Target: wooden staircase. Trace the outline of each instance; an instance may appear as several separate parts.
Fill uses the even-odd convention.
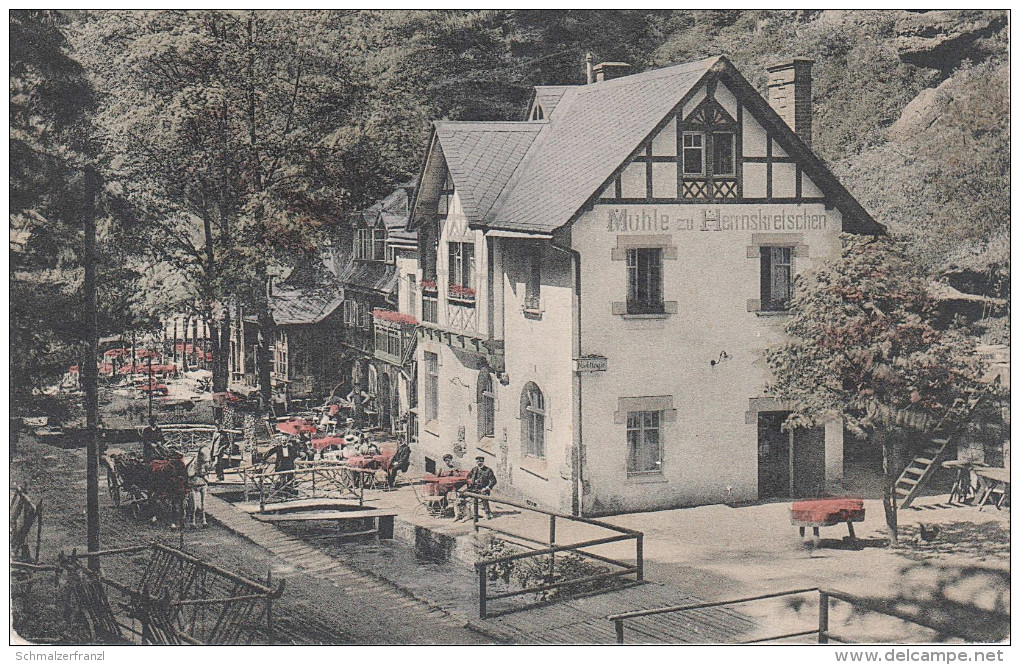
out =
[[[900,508],[908,508],[925,482],[931,475],[950,440],[948,436],[932,437],[925,446],[921,453],[917,456],[906,466],[894,485],[894,492],[896,500],[900,501]]]
[[[966,400],[958,399],[934,429],[927,443],[920,453],[907,464],[894,485],[894,499],[899,502],[900,509],[909,507],[940,462],[946,447],[962,430],[972,417],[977,406],[986,395],[987,391],[977,394]]]

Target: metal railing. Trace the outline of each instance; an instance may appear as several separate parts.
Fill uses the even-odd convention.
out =
[[[817,626],[808,629],[756,638],[739,643],[751,644],[777,641],[796,637],[815,636],[818,644],[827,644],[831,641],[846,644],[855,643],[850,638],[831,633],[829,620],[830,600],[835,599],[851,605],[856,612],[865,611],[887,616],[934,631],[941,635],[948,635],[972,641],[988,641],[980,635],[959,626],[936,626],[922,619],[886,606],[879,601],[859,597],[839,591],[810,587],[716,602],[706,602],[633,611],[609,616],[608,620],[614,624],[617,644],[623,644],[625,621],[651,616],[735,605],[751,602],[818,592],[818,615]]]
[[[244,487],[244,500],[249,501],[254,495],[258,497],[260,511],[264,510],[266,504],[301,499],[330,498],[349,498],[357,501],[360,507],[364,502],[364,488],[368,484],[366,475],[375,475],[375,470],[361,469],[343,465],[327,464],[315,466],[297,468],[291,471],[260,471],[250,474],[247,469],[241,471]]]
[[[590,518],[569,515],[472,492],[464,492],[460,495],[469,498],[474,502],[473,525],[476,532],[483,529],[529,543],[544,546],[533,550],[484,559],[474,563],[478,577],[479,599],[479,619],[488,618],[488,601],[541,592],[634,574],[637,582],[643,581],[643,533]],[[554,570],[556,553],[571,552],[584,557],[615,566],[620,569],[587,576],[497,593],[490,593],[488,589],[488,569],[492,566],[515,561],[546,556],[550,557],[550,572]],[[479,504],[484,501],[509,506],[549,516],[548,541],[502,530],[479,521]],[[557,520],[564,520],[596,526],[617,533],[617,535],[560,545],[556,544]],[[635,540],[635,564],[586,551],[583,549],[628,540]]]

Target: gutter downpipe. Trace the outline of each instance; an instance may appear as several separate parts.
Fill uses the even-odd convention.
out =
[[[571,457],[571,513],[576,516],[582,516],[583,478],[583,468],[584,464],[582,426],[582,388],[581,373],[572,368],[572,380],[574,388],[572,392],[572,417],[573,449]],[[549,245],[555,250],[569,254],[571,259],[573,289],[572,308],[572,359],[581,357],[582,330],[581,325],[581,258],[578,250],[559,246],[552,240]]]

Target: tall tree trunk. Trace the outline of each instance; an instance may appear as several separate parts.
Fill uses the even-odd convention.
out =
[[[90,552],[100,550],[99,511],[99,413],[97,384],[98,332],[98,307],[96,274],[97,266],[95,203],[92,199],[98,191],[98,176],[92,168],[86,168],[84,177],[83,242],[86,357],[80,365],[86,418],[86,501],[87,547]],[[98,572],[100,566],[99,556],[89,556],[88,567]]]
[[[258,323],[258,352],[256,358],[256,367],[260,396],[260,401],[263,414],[270,414],[272,410],[272,403],[271,367],[273,360],[270,350],[270,346],[274,337],[274,330],[273,321],[269,311],[269,304],[260,298],[257,315]]]
[[[200,368],[199,359],[199,345],[198,341],[199,335],[199,317],[197,316],[193,319],[192,326],[192,354],[193,366],[196,370]]]
[[[883,462],[883,507],[886,521],[890,534],[890,542],[894,545],[898,543],[898,518],[896,497],[894,489],[897,478],[896,471],[896,453],[895,440],[891,433],[876,431],[876,435],[881,439]]]

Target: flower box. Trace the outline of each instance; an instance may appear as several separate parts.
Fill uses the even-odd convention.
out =
[[[418,322],[414,316],[406,313],[397,312],[389,310],[376,309],[372,311],[375,319],[397,324],[416,325]]]
[[[451,285],[449,288],[449,298],[471,302],[475,302],[476,292],[473,288],[460,285]]]

